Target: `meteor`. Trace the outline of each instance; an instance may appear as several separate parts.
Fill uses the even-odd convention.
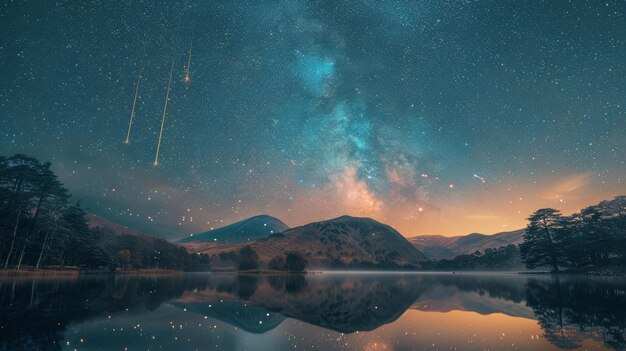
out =
[[[485,178],[480,176],[476,174],[474,174],[474,177],[480,180],[482,184],[483,183],[486,183],[486,179]]]
[[[167,106],[168,106],[171,82],[175,59],[173,56],[169,75],[166,93],[166,98],[162,115],[162,118],[160,130],[155,158],[154,162],[154,166],[157,167],[158,165],[158,161],[160,149],[164,128],[166,117]]]
[[[192,53],[193,41],[193,31],[192,31],[189,49],[188,56],[188,62],[186,66],[186,69],[184,81],[185,83],[189,83],[190,81],[190,69]]]
[[[146,48],[144,44],[144,48],[141,61],[139,74],[138,75],[136,86],[136,89],[129,122],[126,139],[125,138],[124,144],[129,144],[129,141],[135,114],[136,106],[139,96],[140,85],[142,78],[142,73],[144,64]]]

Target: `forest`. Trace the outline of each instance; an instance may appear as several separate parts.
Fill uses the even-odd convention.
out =
[[[578,212],[568,216],[562,215],[558,210],[551,208],[539,209],[528,218],[529,222],[524,235],[524,239],[520,246],[521,256],[527,268],[532,269],[543,267],[547,267],[553,272],[558,272],[562,270],[577,271],[597,270],[602,268],[623,269],[626,265],[626,196],[618,196],[611,200],[607,200],[585,208]]]
[[[503,271],[520,270],[523,266],[518,245],[511,244],[497,248],[487,248],[484,252],[478,251],[471,254],[465,254],[459,255],[451,259],[443,259],[436,261],[432,261],[424,263],[424,269],[438,271],[461,270],[494,271]]]
[[[80,202],[72,202],[70,194],[51,169],[51,163],[43,163],[36,159],[22,154],[17,154],[10,157],[0,157],[0,269],[28,269],[77,267],[83,269],[119,270],[140,269],[205,270],[209,268],[209,258],[205,255],[196,255],[188,254],[185,249],[158,238],[116,233],[106,228],[89,228],[86,211],[81,207]]]
[[[192,271],[209,270],[211,260],[209,256],[188,254],[186,250],[163,239],[140,235],[122,234],[105,227],[92,227],[88,225],[87,214],[79,202],[72,202],[70,194],[51,169],[51,164],[22,154],[7,157],[0,156],[0,269],[28,269],[77,267],[84,269],[128,270],[133,269],[166,269]],[[452,259],[424,263],[425,270],[516,270],[523,267],[558,272],[623,272],[626,268],[626,196],[619,196],[611,200],[604,201],[567,216],[552,208],[539,209],[529,217],[522,243],[458,256]],[[220,257],[220,261],[231,261],[241,270],[259,269],[258,255],[248,246],[240,252],[233,252],[231,257]],[[303,270],[306,263],[296,254],[272,259],[271,269],[295,271]]]
[[[611,200],[607,200],[585,208],[578,212],[568,216],[562,215],[558,210],[551,208],[538,209],[529,217],[522,244],[518,245],[513,244],[497,248],[489,248],[483,252],[477,251],[471,254],[463,254],[451,259],[445,259],[425,263],[424,270],[483,270],[487,271],[508,270],[522,270],[524,267],[531,270],[548,270],[552,272],[615,274],[622,274],[626,272],[626,196],[618,196]]]

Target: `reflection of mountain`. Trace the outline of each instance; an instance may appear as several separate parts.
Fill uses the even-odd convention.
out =
[[[457,310],[464,311],[470,311],[485,315],[496,313],[500,313],[515,317],[521,317],[534,319],[534,315],[532,310],[524,304],[520,302],[515,302],[507,299],[491,297],[487,298],[478,291],[470,291],[462,290],[455,286],[432,286],[425,292],[420,297],[411,308],[423,311],[446,312]]]
[[[372,330],[394,321],[410,308],[426,311],[446,312],[456,310],[470,311],[482,314],[500,313],[512,316],[536,319],[544,330],[546,338],[559,347],[568,348],[581,346],[583,338],[601,340],[609,348],[626,349],[626,281],[584,277],[561,277],[555,280],[548,276],[445,274],[373,274],[274,275],[194,274],[165,277],[115,277],[81,278],[73,280],[0,280],[0,349],[14,350],[25,349],[60,350],[60,341],[67,325],[123,311],[150,311],[169,300],[176,307],[225,322],[252,333],[264,333],[273,330],[288,317],[324,328],[345,333]]]
[[[248,332],[260,334],[276,328],[286,317],[280,314],[271,312],[265,308],[254,306],[250,306],[241,301],[233,300],[220,301],[216,298],[212,300],[204,300],[201,302],[191,302],[187,303],[181,302],[176,302],[172,304],[180,308],[185,308],[189,311],[220,320],[229,324],[240,328]]]
[[[420,288],[412,283],[412,279],[408,277],[392,276],[328,276],[279,275],[263,277],[249,276],[255,280],[253,293],[246,289],[246,308],[253,306],[267,312],[271,311],[318,326],[345,333],[372,330],[382,325],[393,321],[402,315],[419,295]],[[250,330],[250,326],[262,322],[264,329],[268,317],[254,313],[239,314],[234,321],[233,316],[213,311],[216,305],[232,305],[232,299],[241,298],[241,276],[237,278],[222,276],[206,290],[187,293],[174,304],[180,307],[214,317],[243,329],[255,332],[259,329]],[[273,319],[274,327],[283,320]],[[199,311],[194,306],[209,306]]]
[[[414,246],[425,254],[429,259],[450,259],[462,254],[471,254],[477,251],[483,252],[489,248],[496,248],[513,244],[520,244],[522,241],[524,229],[509,232],[505,232],[489,235],[474,233],[462,236],[447,237],[440,235],[424,235],[407,238]]]

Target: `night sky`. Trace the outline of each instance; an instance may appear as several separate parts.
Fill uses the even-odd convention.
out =
[[[257,214],[272,214],[292,226],[346,214],[371,217],[393,226],[405,235],[491,233],[522,228],[528,215],[540,207],[555,207],[567,213],[626,192],[626,4],[622,1],[452,1],[387,2],[369,1],[225,1],[129,1],[112,3],[97,1],[18,1],[0,3],[0,155],[22,152],[51,163],[64,183],[89,211],[139,230],[171,238],[224,225]],[[171,62],[175,61],[158,167],[153,167]],[[130,142],[124,145],[142,59],[143,67]],[[184,80],[192,41],[189,83]]]

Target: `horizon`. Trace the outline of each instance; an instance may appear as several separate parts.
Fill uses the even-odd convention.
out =
[[[245,221],[255,217],[265,217],[263,216],[271,217],[280,221],[285,224],[291,229],[303,226],[309,224],[319,222],[330,221],[344,217],[348,217],[360,219],[371,219],[376,221],[382,224],[389,225],[388,223],[381,222],[371,217],[353,216],[346,214],[331,218],[328,218],[317,221],[311,222],[295,225],[290,225],[278,217],[270,214],[258,214],[239,220],[234,221],[236,222],[227,223],[221,226],[212,228],[201,232],[196,232],[187,234],[181,237],[170,239],[172,240],[176,240],[187,237],[192,236],[206,232],[215,230],[226,227],[230,225]],[[504,231],[493,233],[485,233],[471,232],[463,234],[450,235],[432,234],[419,234],[411,236],[406,235],[395,228],[391,227],[399,232],[402,236],[406,238],[410,238],[422,236],[434,236],[457,237],[465,236],[475,234],[487,235],[489,236],[503,233],[508,232],[512,232],[525,229],[521,228]]]
[[[86,6],[82,3],[5,4],[0,27],[6,35],[0,42],[0,65],[4,82],[0,83],[0,154],[24,153],[52,163],[52,170],[91,213],[135,230],[170,239],[221,227],[260,213],[269,213],[293,227],[346,214],[374,219],[391,226],[407,238],[422,235],[460,236],[464,233],[496,233],[524,229],[527,217],[540,208],[553,207],[567,214],[626,193],[626,105],[625,42],[626,23],[619,3],[552,3],[514,4],[425,2],[401,4],[374,4],[367,1],[263,4],[189,2],[156,4],[135,2],[105,8]]]
[[[204,1],[200,0],[46,1],[0,1],[0,222],[0,350],[221,350],[225,351],[486,349],[493,350],[626,350],[626,11],[626,1],[477,1],[447,0],[395,1],[353,0]]]

